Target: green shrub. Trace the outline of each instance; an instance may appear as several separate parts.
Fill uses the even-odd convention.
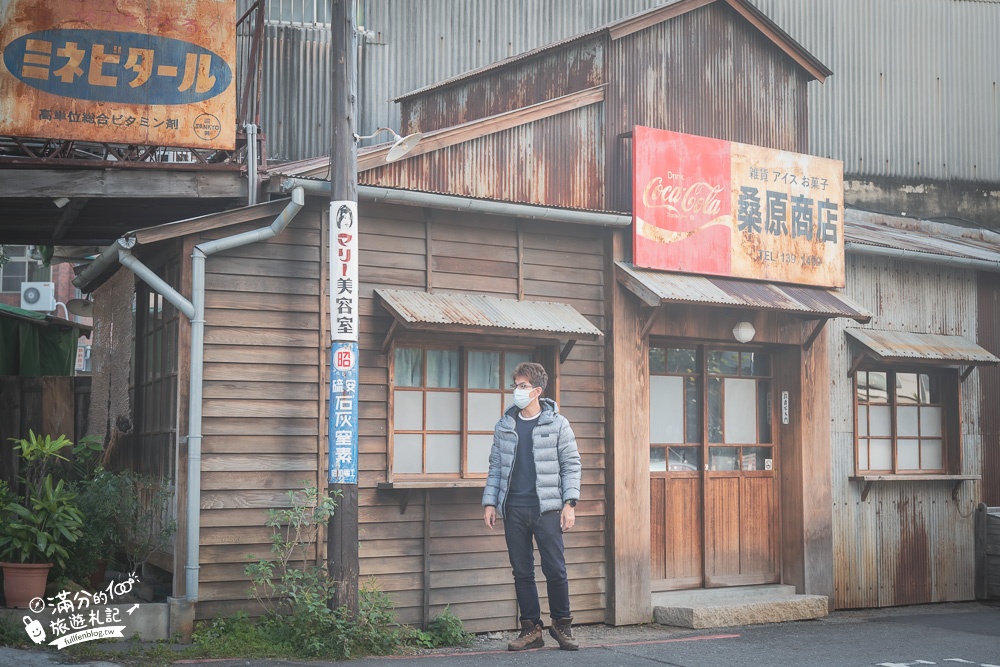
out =
[[[415,631],[413,641],[417,646],[425,648],[433,648],[467,646],[472,642],[474,635],[465,631],[462,621],[446,606],[445,610],[430,622],[427,631]]]
[[[336,507],[335,498],[320,494],[316,487],[308,487],[300,491],[289,491],[290,508],[270,511],[266,525],[272,530],[271,545],[272,558],[258,560],[247,565],[245,571],[252,583],[251,597],[259,602],[265,613],[256,627],[277,643],[290,647],[290,654],[299,657],[336,659],[393,653],[400,649],[406,635],[398,626],[390,598],[370,581],[359,589],[359,611],[353,617],[346,608],[329,609],[329,601],[334,598],[336,583],[330,576],[325,562],[317,563],[309,558],[322,528],[328,524]]]

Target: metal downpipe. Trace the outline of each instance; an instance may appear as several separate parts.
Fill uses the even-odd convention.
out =
[[[193,316],[191,320],[191,353],[189,395],[188,454],[186,557],[185,572],[185,594],[187,601],[197,602],[200,565],[200,490],[203,416],[202,407],[204,363],[205,295],[205,281],[206,259],[209,255],[233,248],[272,238],[282,232],[304,206],[305,196],[302,188],[294,188],[291,193],[291,201],[270,226],[197,245],[192,251],[192,294]]]
[[[475,213],[608,227],[628,227],[632,225],[632,215],[556,208],[529,204],[512,203],[408,190],[404,190],[359,184],[357,191],[359,199],[402,205],[428,207]],[[300,187],[310,194],[330,198],[331,182],[296,178],[282,178],[281,183],[284,190]]]

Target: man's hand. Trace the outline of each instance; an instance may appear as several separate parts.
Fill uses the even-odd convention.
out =
[[[487,527],[494,530],[496,519],[496,508],[492,506],[486,506],[484,514],[484,521]]]
[[[561,512],[560,521],[561,528],[563,532],[570,530],[575,524],[575,509],[568,504],[564,504]]]

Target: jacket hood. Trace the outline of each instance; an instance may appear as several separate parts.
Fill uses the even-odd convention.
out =
[[[540,420],[549,420],[559,414],[557,403],[553,400],[548,398],[543,397],[539,399],[541,410]],[[519,409],[516,405],[510,405],[505,412],[505,417],[509,417],[513,420]]]

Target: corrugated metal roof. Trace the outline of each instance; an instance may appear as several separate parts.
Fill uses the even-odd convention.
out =
[[[965,228],[937,222],[872,213],[848,208],[845,213],[845,240],[854,243],[892,248],[945,256],[967,258],[1000,263],[1000,234],[988,230]]]
[[[404,290],[376,289],[376,293],[385,307],[404,327],[418,329],[460,330],[464,328],[484,327],[510,333],[536,332],[543,334],[557,334],[558,338],[595,339],[603,336],[602,332],[569,304],[543,301],[521,301],[474,294],[434,293]]]
[[[650,306],[656,306],[666,302],[738,307],[771,310],[818,317],[848,317],[861,322],[868,322],[873,315],[841,292],[815,287],[794,286],[699,275],[683,274],[640,268],[626,262],[616,262],[618,281]]]
[[[962,336],[855,328],[847,328],[846,333],[881,360],[911,360],[915,359],[978,364],[1000,364],[1000,359],[972,341]]]

